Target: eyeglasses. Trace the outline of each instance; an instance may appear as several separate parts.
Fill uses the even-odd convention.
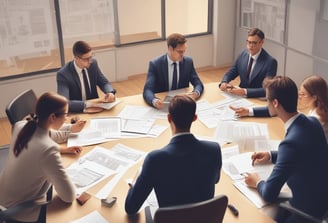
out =
[[[261,41],[250,41],[246,40],[247,45],[251,45],[255,46]]]
[[[303,92],[299,92],[298,95],[300,97],[305,98],[303,97],[307,97],[311,96]]]
[[[57,113],[54,113],[56,117],[65,116],[66,116],[70,113],[59,112],[55,112]]]
[[[185,50],[178,50],[174,49],[177,53],[182,55],[183,54],[185,53]]]
[[[78,56],[78,58],[85,62],[89,62],[93,60],[95,57],[95,56],[93,53],[90,57],[84,58]]]

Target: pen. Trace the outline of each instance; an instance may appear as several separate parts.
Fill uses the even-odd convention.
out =
[[[227,205],[230,211],[232,212],[234,216],[238,216],[239,215],[239,211],[231,204],[229,204]]]
[[[252,165],[253,167],[256,159],[256,152],[254,152],[252,156],[253,157],[252,160]]]

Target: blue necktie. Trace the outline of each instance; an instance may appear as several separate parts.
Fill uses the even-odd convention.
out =
[[[177,88],[177,65],[175,61],[173,64],[174,65],[173,74],[172,85],[171,90],[176,90]]]

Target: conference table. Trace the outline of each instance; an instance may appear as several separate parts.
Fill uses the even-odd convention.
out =
[[[80,218],[96,210],[110,223],[146,223],[144,210],[140,210],[138,214],[133,216],[128,216],[125,212],[124,208],[125,198],[129,188],[126,179],[133,178],[136,174],[143,162],[139,162],[125,172],[109,195],[110,196],[118,197],[116,203],[111,207],[102,206],[99,199],[93,196],[82,206],[75,201],[71,204],[67,204],[61,201],[54,190],[52,202],[47,206],[47,223],[69,222]],[[230,177],[221,170],[221,177],[215,188],[215,195],[225,194],[228,198],[228,202],[236,207],[239,212],[239,216],[235,216],[227,208],[223,222],[227,223],[236,222],[270,223],[271,222],[276,222],[266,215],[263,210],[258,208],[235,187]],[[110,149],[119,143],[123,144],[134,149],[146,152],[161,148],[167,144],[172,136],[171,133],[167,120],[159,119],[155,124],[167,125],[168,127],[161,135],[155,138],[148,137],[138,138],[129,138],[114,140],[100,144],[101,147]],[[79,114],[79,116],[87,120],[91,118],[98,117],[117,116],[125,105],[141,105],[148,106],[144,101],[141,94],[119,98],[121,102],[110,110],[105,110],[101,112],[90,114]],[[248,117],[239,119],[246,122],[259,122],[267,124],[269,131],[270,139],[281,140],[284,135],[284,130],[282,121],[278,117],[266,118],[260,118]],[[204,93],[199,100],[204,99],[211,103],[224,99],[217,86],[217,83],[210,83],[205,85]],[[215,128],[207,128],[201,121],[197,120],[192,124],[191,131],[195,136],[213,137]],[[84,147],[82,152],[79,156],[69,155],[61,155],[65,168],[93,149],[96,145]],[[94,195],[113,178],[109,177],[88,190],[87,192]],[[256,105],[264,105],[267,103],[260,99],[248,99]],[[164,92],[156,95],[162,99],[168,94]],[[186,92],[192,89],[187,87]],[[222,146],[222,151],[227,146]]]

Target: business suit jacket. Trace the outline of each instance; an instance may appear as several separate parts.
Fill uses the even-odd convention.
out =
[[[142,170],[134,186],[128,192],[125,203],[125,209],[128,214],[133,214],[137,212],[144,202],[152,189],[154,189],[160,207],[165,207],[203,201],[214,197],[215,184],[219,181],[222,163],[221,150],[219,144],[208,141],[201,141],[197,139],[191,134],[185,134],[173,137],[168,145],[161,149],[150,152],[145,159]]]
[[[74,61],[70,61],[61,68],[57,73],[57,92],[62,95],[66,97],[69,101],[69,112],[83,112],[84,108],[84,101],[82,101],[81,85],[79,77],[75,69],[74,65]],[[93,60],[90,66],[87,70],[88,71],[91,90],[91,95],[86,99],[91,99],[98,98],[97,85],[104,93],[115,92],[109,81],[106,78],[99,68],[96,60]]]
[[[271,56],[262,48],[262,50],[256,61],[256,63],[253,68],[251,75],[250,80],[248,80],[247,75],[247,70],[249,58],[249,53],[247,49],[243,50],[231,68],[224,76],[221,82],[229,82],[235,79],[239,74],[240,80],[239,87],[247,89],[247,97],[251,98],[258,97],[265,97],[265,91],[263,87],[262,88],[262,83],[265,77],[271,76],[275,76],[277,72],[277,61]]]
[[[321,217],[328,208],[328,164],[327,160],[328,154],[328,148],[324,133],[320,123],[315,117],[310,117],[300,114],[289,127],[285,138],[279,145],[278,151],[271,151],[271,161],[275,164],[272,173],[266,181],[262,181],[258,184],[257,188],[262,197],[267,201],[271,202],[275,201],[284,183],[287,182],[292,192],[293,196],[290,200],[291,205],[315,217]],[[293,215],[286,222],[303,222]]]
[[[153,106],[152,102],[155,97],[155,93],[163,92],[165,91],[169,91],[168,72],[168,65],[167,54],[165,54],[156,58],[149,63],[149,68],[145,85],[143,91],[143,98],[149,105]],[[188,87],[190,82],[193,86],[195,91],[199,91],[200,95],[203,93],[203,84],[199,78],[196,72],[194,67],[192,58],[184,56],[183,61],[179,62],[179,74],[178,89]]]

